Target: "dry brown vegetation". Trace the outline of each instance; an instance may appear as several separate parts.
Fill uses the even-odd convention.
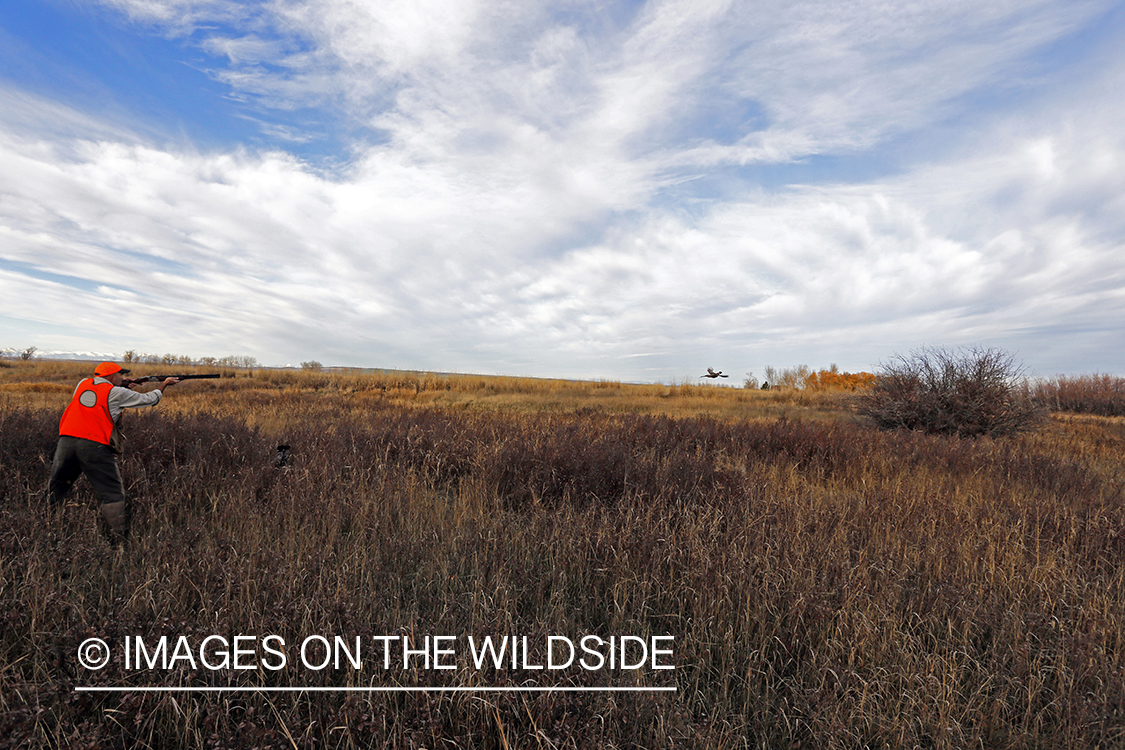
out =
[[[1037,399],[1054,410],[1110,416],[1125,416],[1125,378],[1112,376],[1107,374],[1096,374],[1077,376],[1059,376],[1041,381],[1035,385],[1033,391]]]
[[[924,348],[895,358],[883,365],[872,386],[859,397],[859,412],[881,427],[889,429],[904,429],[966,437],[1006,437],[1032,430],[1041,425],[1048,410],[1033,397],[1020,368],[1011,355],[999,349],[974,347],[966,349]]]
[[[121,465],[137,513],[134,542],[117,557],[98,536],[84,483],[59,517],[44,514],[41,500],[59,415],[87,363],[18,363],[0,370],[0,747],[763,747],[1108,748],[1125,746],[1125,419],[1058,413],[1041,430],[1000,441],[873,430],[851,415],[847,394],[755,391],[699,385],[656,386],[423,374],[229,370],[224,380],[176,385],[159,408],[128,414],[129,450]],[[301,635],[675,635],[675,670],[646,673],[380,670],[245,672],[84,670],[75,663],[76,646],[87,637],[265,634]],[[316,693],[83,693],[75,685],[631,685],[676,686],[676,693]],[[277,470],[272,460],[278,442],[292,445],[292,464]]]

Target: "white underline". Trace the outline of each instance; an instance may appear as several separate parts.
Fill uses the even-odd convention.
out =
[[[154,686],[124,687],[76,686],[73,691],[80,692],[677,692],[677,687],[524,687],[502,686],[463,687],[263,687],[242,686],[220,687],[182,687]]]

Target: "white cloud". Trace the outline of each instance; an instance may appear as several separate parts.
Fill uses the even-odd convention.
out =
[[[251,15],[252,3],[230,2],[226,0],[92,0],[97,4],[118,10],[135,22],[153,25],[172,35],[187,35],[199,26],[218,22],[227,23],[245,22]]]
[[[554,375],[673,378],[700,358],[733,371],[800,360],[855,369],[922,343],[1031,342],[1044,369],[1073,357],[1081,342],[1056,332],[1062,322],[1091,330],[1088,347],[1110,335],[1124,314],[1121,106],[1103,91],[1123,68],[1118,57],[1084,86],[1021,82],[1036,97],[1014,108],[971,109],[964,96],[1010,78],[1030,52],[1089,19],[1099,4],[858,3],[849,6],[652,2],[627,23],[613,22],[596,3],[549,9],[532,4],[272,2],[240,17],[223,2],[116,2],[131,17],[185,37],[194,31],[217,60],[214,74],[241,96],[290,108],[328,101],[386,135],[372,145],[359,141],[348,164],[329,176],[283,152],[203,151],[152,144],[96,117],[0,88],[0,100],[14,104],[0,119],[0,273],[7,288],[0,314],[45,325],[96,331],[110,318],[123,348],[204,354],[249,353],[268,363],[299,360]],[[747,172],[728,195],[699,191],[691,203],[671,203],[669,187],[715,168],[875,149],[885,138],[930,131],[956,114],[973,120],[953,148],[908,154],[896,175],[766,191]],[[262,115],[264,126],[295,142],[303,135]],[[755,112],[750,125],[723,116],[745,105]],[[124,308],[149,308],[160,315],[120,317]],[[1077,368],[1097,367],[1093,352]]]

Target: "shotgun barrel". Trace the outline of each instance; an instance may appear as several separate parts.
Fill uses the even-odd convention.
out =
[[[217,373],[212,374],[167,374],[143,376],[135,378],[128,379],[128,383],[160,382],[168,378],[176,378],[180,380],[197,379],[213,379],[222,377]]]

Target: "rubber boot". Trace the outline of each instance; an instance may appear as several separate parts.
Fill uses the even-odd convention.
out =
[[[104,522],[103,532],[112,546],[120,548],[127,542],[130,524],[129,510],[127,501],[118,501],[120,502],[104,503],[100,506],[101,517]]]

